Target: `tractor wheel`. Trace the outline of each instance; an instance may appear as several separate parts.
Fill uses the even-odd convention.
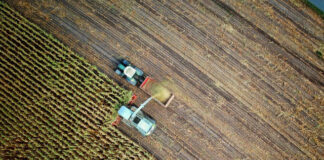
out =
[[[116,73],[121,76],[122,76],[122,72],[118,69],[116,69],[115,72]]]
[[[124,65],[120,63],[119,65],[118,63],[118,68],[122,71],[124,71],[125,67]]]
[[[122,63],[126,66],[130,65],[130,64],[127,60],[123,59],[122,58]]]
[[[136,86],[137,82],[134,78],[128,78],[127,76],[126,80],[133,85]]]
[[[144,74],[143,71],[136,67],[135,66],[136,72],[136,73],[138,76],[142,76]]]

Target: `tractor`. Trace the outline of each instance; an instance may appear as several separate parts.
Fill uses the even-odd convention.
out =
[[[146,81],[149,80],[145,78],[148,78],[141,69],[138,68],[129,63],[127,60],[124,59],[123,58],[117,66],[117,68],[115,71],[116,73],[124,78],[131,84],[139,87],[143,84],[146,79]]]

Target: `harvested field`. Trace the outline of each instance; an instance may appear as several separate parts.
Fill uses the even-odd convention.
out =
[[[74,53],[68,48],[38,27],[31,23],[1,1],[0,3],[0,127],[0,159],[15,159],[19,158],[38,159],[143,159],[154,159],[150,154],[131,140],[110,124],[116,114],[115,108],[129,101],[131,92],[120,87],[97,69]]]
[[[233,159],[323,159],[324,151],[324,92],[324,60],[317,51],[324,52],[324,24],[322,19],[298,0],[174,0],[170,1],[158,0],[51,0],[42,1],[32,0],[5,0],[31,20],[55,36],[120,84],[133,90],[140,98],[137,104],[149,97],[144,92],[131,86],[112,71],[118,58],[126,58],[134,64],[159,81],[170,80],[169,88],[175,95],[175,99],[167,109],[155,103],[151,103],[144,110],[157,121],[157,129],[152,136],[142,137],[136,131],[122,124],[118,128],[149,151],[158,159],[218,159],[222,160]]]

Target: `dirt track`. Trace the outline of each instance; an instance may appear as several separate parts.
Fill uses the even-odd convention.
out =
[[[184,1],[118,1],[84,0],[80,2],[72,1],[49,1],[39,2],[14,0],[7,2],[25,16],[55,36],[78,53],[100,68],[107,75],[123,85],[135,91],[141,98],[138,103],[149,97],[140,90],[132,87],[114,74],[113,70],[117,58],[126,57],[157,80],[171,80],[170,87],[177,97],[167,109],[153,103],[144,110],[158,121],[158,128],[152,136],[143,138],[135,130],[131,130],[122,124],[119,128],[160,159],[321,159],[324,152],[323,105],[324,61],[313,53],[324,46],[324,22],[311,11],[295,1],[283,2],[279,0],[257,1],[217,0],[202,0],[198,2]]]

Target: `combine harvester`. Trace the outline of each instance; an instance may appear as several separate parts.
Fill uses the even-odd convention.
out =
[[[150,95],[152,96],[138,107],[133,104],[137,96],[133,95],[132,99],[129,103],[129,107],[124,105],[118,110],[118,116],[115,122],[113,122],[113,125],[117,125],[121,120],[130,127],[134,127],[144,136],[150,135],[156,127],[156,123],[154,119],[150,116],[141,111],[145,106],[147,104],[153,99],[158,102],[161,106],[167,107],[173,99],[174,95],[165,88],[160,85],[153,79],[145,74],[142,70],[131,64],[126,60],[122,59],[118,65],[115,71],[117,74],[124,78],[130,83],[135,86],[137,86]]]
[[[134,127],[144,136],[151,135],[154,130],[156,126],[156,123],[154,119],[153,121],[153,118],[141,111],[145,106],[153,97],[151,97],[148,99],[138,107],[132,104],[130,108],[124,105],[118,110],[118,114],[121,118],[122,116],[122,121],[130,127]]]

